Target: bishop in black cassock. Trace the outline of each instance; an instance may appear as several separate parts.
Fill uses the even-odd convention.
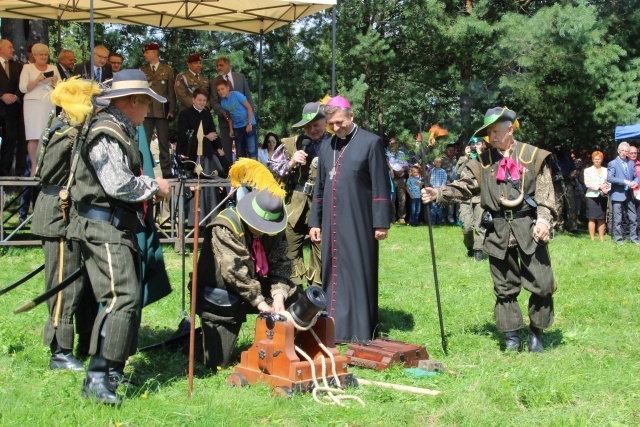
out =
[[[311,238],[315,238],[314,229],[321,229],[322,239],[322,282],[329,301],[327,309],[335,321],[335,341],[348,342],[368,340],[375,336],[378,323],[378,240],[385,239],[390,225],[390,186],[383,144],[381,138],[360,128],[352,122],[353,114],[349,109],[340,109],[334,114],[328,114],[329,108],[325,112],[328,123],[337,133],[321,144],[318,166],[318,172],[309,223]]]

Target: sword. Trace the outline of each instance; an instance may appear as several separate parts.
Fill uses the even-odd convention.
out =
[[[26,275],[15,282],[0,290],[0,295],[2,295],[8,292],[26,282],[39,273],[43,270],[44,270],[45,264],[43,263],[35,269],[27,274]]]
[[[54,296],[59,292],[63,290],[80,277],[85,269],[85,267],[81,266],[74,271],[57,285],[51,288],[31,301],[29,301],[14,310],[14,314],[17,314],[29,311],[38,305],[45,301]]]

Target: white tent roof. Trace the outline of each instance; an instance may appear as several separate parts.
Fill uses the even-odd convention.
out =
[[[167,28],[175,28],[260,34],[262,29],[265,33],[294,21],[335,5],[337,0],[93,0],[94,22],[129,24]],[[79,22],[90,22],[90,0],[0,0],[0,17],[27,19],[36,19],[65,20]]]

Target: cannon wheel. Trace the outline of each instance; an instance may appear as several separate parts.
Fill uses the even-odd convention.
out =
[[[248,382],[246,378],[243,374],[239,373],[234,373],[229,376],[227,380],[227,385],[230,387],[238,387],[238,388],[247,386]]]
[[[289,399],[293,397],[293,394],[292,389],[286,386],[276,386],[272,391],[272,396],[274,397],[279,396],[284,398]]]

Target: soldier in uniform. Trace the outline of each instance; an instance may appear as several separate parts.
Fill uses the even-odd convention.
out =
[[[191,54],[187,60],[188,70],[177,75],[175,81],[175,92],[177,100],[180,102],[180,112],[192,106],[193,104],[194,90],[198,88],[203,88],[206,92],[207,99],[206,106],[208,110],[210,108],[209,97],[209,90],[210,82],[208,78],[201,73],[202,69],[201,54]]]
[[[469,200],[460,202],[460,220],[462,224],[463,241],[467,251],[467,255],[474,258],[477,262],[483,261],[483,252],[482,248],[484,239],[485,232],[484,228],[480,226],[480,221],[482,213],[482,208],[480,204],[480,194],[474,196]],[[465,155],[460,157],[456,165],[456,171],[461,174],[469,162],[476,161],[478,155],[482,153],[483,142],[482,138],[473,137],[469,140],[469,144],[465,149]]]
[[[287,217],[282,198],[270,193],[269,189],[253,191],[242,198],[236,206],[222,211],[207,228],[204,234],[204,241],[198,265],[198,276],[205,285],[198,288],[198,313],[201,317],[205,366],[215,371],[217,367],[226,368],[232,361],[232,355],[240,329],[248,313],[264,312],[279,313],[298,298],[297,288],[290,280],[291,262],[287,257],[287,241],[284,233]]]
[[[297,137],[284,138],[280,147],[274,152],[269,167],[276,178],[285,183],[285,188],[287,192],[287,205],[288,219],[286,233],[289,249],[288,257],[293,261],[291,280],[298,285],[306,283],[322,286],[321,273],[321,244],[314,242],[310,243],[309,268],[305,267],[303,255],[303,244],[308,231],[308,223],[317,171],[318,155],[322,141],[329,136],[326,130],[326,121],[322,105],[315,101],[304,106],[301,120],[293,125],[293,129],[304,128],[304,134]]]
[[[111,90],[98,99],[111,101],[109,105],[95,116],[79,151],[80,155],[73,186],[71,190],[77,213],[70,221],[69,236],[79,242],[93,291],[98,301],[105,307],[98,315],[94,324],[90,351],[91,357],[81,395],[98,403],[118,404],[122,401],[115,393],[118,384],[109,381],[109,367],[125,363],[137,341],[137,312],[141,302],[140,279],[140,261],[136,230],[141,227],[147,204],[154,196],[163,197],[169,194],[169,181],[142,176],[142,164],[135,128],[143,123],[152,97],[159,102],[167,101],[150,89],[145,74],[139,70],[122,70],[114,76]]]
[[[477,137],[489,136],[489,143],[493,146],[478,157],[479,162],[469,162],[458,180],[438,189],[426,188],[422,190],[422,201],[450,204],[462,201],[480,194],[484,225],[486,229],[484,249],[489,256],[490,272],[494,282],[494,291],[496,298],[494,313],[498,330],[505,333],[505,345],[508,350],[522,350],[520,330],[525,326],[517,299],[522,287],[531,292],[529,303],[529,316],[530,322],[527,344],[529,352],[543,352],[543,346],[541,336],[542,330],[551,327],[554,318],[553,299],[555,284],[548,249],[549,231],[555,212],[555,199],[549,163],[549,152],[514,139],[513,134],[516,113],[506,108],[495,107],[485,113],[484,125],[473,135]]]
[[[167,103],[162,103],[155,100],[152,101],[148,114],[144,121],[144,126],[145,132],[150,143],[154,128],[157,134],[160,154],[159,157],[161,170],[163,178],[173,178],[171,167],[169,131],[169,121],[173,119],[174,115],[176,99],[174,88],[175,88],[175,80],[173,69],[168,65],[159,62],[159,45],[155,43],[145,45],[142,49],[144,58],[148,63],[140,68],[146,76],[150,87],[154,92],[167,99]]]
[[[56,285],[81,266],[81,256],[78,242],[65,238],[70,213],[68,195],[64,189],[67,184],[71,170],[73,144],[81,127],[81,122],[73,115],[68,115],[64,110],[47,128],[41,140],[41,145],[36,174],[42,185],[35,204],[31,230],[33,234],[41,236],[45,258],[45,273],[47,290]],[[74,341],[74,332],[73,317],[79,305],[83,290],[83,278],[79,278],[52,298],[47,301],[49,316],[44,328],[43,343],[51,348],[50,368],[83,371],[85,366],[73,355]],[[78,97],[59,97],[66,87],[84,86],[83,92],[100,93],[97,83],[88,80],[82,81],[76,80],[59,83],[52,95],[52,101],[59,107],[69,107],[59,102],[63,98],[67,102]],[[66,197],[65,201],[61,200],[60,194]]]

